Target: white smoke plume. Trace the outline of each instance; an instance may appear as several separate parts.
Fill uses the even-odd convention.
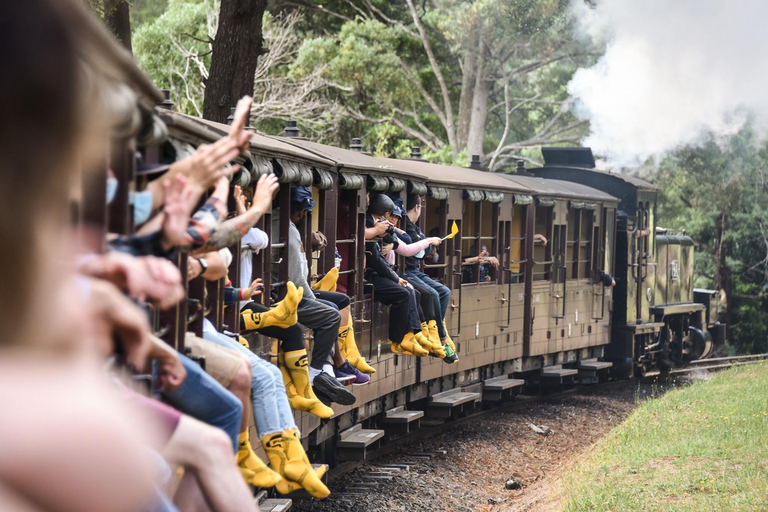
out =
[[[768,121],[768,0],[593,0],[594,7],[587,6],[583,0],[571,0],[579,29],[594,40],[605,44],[605,53],[594,67],[577,71],[567,89],[576,100],[576,115],[590,120],[591,134],[583,143],[616,166],[633,166],[651,157],[661,155],[683,144],[695,143],[707,129],[723,136],[736,131],[753,115],[758,129],[766,134]]]

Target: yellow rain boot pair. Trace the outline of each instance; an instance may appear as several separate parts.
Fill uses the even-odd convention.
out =
[[[295,428],[278,433],[266,436],[262,442],[271,466],[284,480],[276,486],[278,493],[285,494],[291,492],[291,483],[299,485],[316,498],[326,498],[330,493],[329,489],[324,485],[311,465],[302,446],[298,433]]]
[[[270,488],[282,481],[282,476],[268,468],[262,460],[255,454],[250,443],[248,430],[239,434],[238,439],[238,451],[236,456],[236,460],[242,474],[248,483],[259,488]]]
[[[309,376],[306,350],[301,350],[286,352],[279,351],[278,360],[290,405],[295,410],[305,411],[324,419],[331,418],[334,413],[332,409],[321,402],[315,395],[310,382]]]
[[[349,324],[345,327],[340,327],[339,332],[339,345],[342,357],[359,371],[368,374],[372,374],[377,371],[367,363],[365,359],[360,353],[355,341],[353,320],[350,314]]]
[[[401,342],[392,342],[392,352],[397,354],[418,356],[419,357],[425,357],[430,353],[423,348],[416,339],[414,333],[408,332],[403,338]]]
[[[332,267],[326,274],[322,279],[315,283],[312,287],[312,289],[322,291],[328,291],[335,292],[337,289],[337,282],[339,275],[339,269],[336,267]]]
[[[268,311],[261,313],[247,310],[241,314],[245,330],[256,330],[272,326],[284,328],[291,327],[297,323],[297,307],[303,296],[303,288],[298,289],[290,280],[287,284],[287,292],[285,298]]]

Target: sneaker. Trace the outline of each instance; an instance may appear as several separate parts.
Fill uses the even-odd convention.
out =
[[[349,372],[343,371],[335,367],[334,367],[333,371],[337,381],[341,382],[344,386],[351,384],[356,380],[356,376]]]
[[[448,364],[454,364],[458,362],[459,358],[453,350],[450,345],[446,344],[443,347],[447,356],[442,360]]]
[[[337,380],[326,373],[323,372],[316,376],[312,384],[313,389],[317,392],[318,391],[327,397],[331,401],[343,405],[352,405],[356,400],[355,396],[342,384]]]
[[[370,376],[356,369],[352,365],[345,361],[339,371],[352,376],[356,379],[351,383],[356,386],[368,384],[370,381]]]

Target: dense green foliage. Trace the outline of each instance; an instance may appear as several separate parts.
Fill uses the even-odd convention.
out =
[[[766,510],[768,506],[768,462],[768,396],[764,391],[768,383],[768,366],[761,364],[722,372],[709,379],[672,391],[661,397],[641,404],[625,422],[599,441],[593,451],[571,471],[566,481],[568,511],[612,510],[617,511],[663,511]]]

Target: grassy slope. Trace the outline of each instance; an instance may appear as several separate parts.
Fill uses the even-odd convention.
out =
[[[644,403],[621,425],[600,441],[581,464],[573,469],[566,480],[569,511],[594,510],[626,511],[731,510],[768,510],[768,366],[762,364],[719,373],[711,379],[669,392],[661,398]]]

